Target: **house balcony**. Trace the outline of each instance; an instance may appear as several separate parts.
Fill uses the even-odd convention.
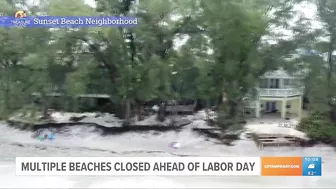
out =
[[[304,87],[296,87],[294,88],[284,88],[280,89],[268,88],[258,88],[258,93],[260,97],[287,97],[298,96],[303,95]]]

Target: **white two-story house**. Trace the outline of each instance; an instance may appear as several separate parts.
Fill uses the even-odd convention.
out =
[[[286,118],[290,116],[295,116],[302,117],[302,108],[303,94],[304,88],[302,84],[302,79],[299,74],[289,74],[286,70],[281,69],[274,71],[265,73],[260,79],[259,87],[258,85],[257,90],[257,94],[253,101],[249,103],[247,108],[251,110],[249,111],[256,116],[254,117],[260,117],[264,114],[269,113],[280,113],[282,118]]]

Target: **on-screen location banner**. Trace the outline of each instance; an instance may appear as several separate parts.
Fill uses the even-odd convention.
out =
[[[116,16],[29,16],[22,18],[16,18],[12,16],[2,16],[0,19],[0,27],[19,27],[42,28],[69,28],[92,27],[132,27],[138,25],[138,19],[134,17]]]
[[[322,176],[322,157],[234,157],[16,157],[16,174],[21,175],[95,175],[128,176],[181,176],[195,176],[199,175],[210,176],[224,176],[228,175],[233,176],[298,176]]]

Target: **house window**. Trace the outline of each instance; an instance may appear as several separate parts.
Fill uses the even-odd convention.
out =
[[[289,79],[284,79],[284,85],[286,86],[290,84],[290,83]]]
[[[270,87],[268,88],[279,88],[279,79],[270,79]]]
[[[292,105],[288,104],[286,106],[287,109],[291,108],[291,106]]]

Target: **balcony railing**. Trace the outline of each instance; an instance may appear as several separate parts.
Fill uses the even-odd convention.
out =
[[[260,88],[258,88],[259,96],[264,97],[287,97],[301,95],[303,94],[303,87],[298,87],[300,88],[294,88],[278,89]]]

